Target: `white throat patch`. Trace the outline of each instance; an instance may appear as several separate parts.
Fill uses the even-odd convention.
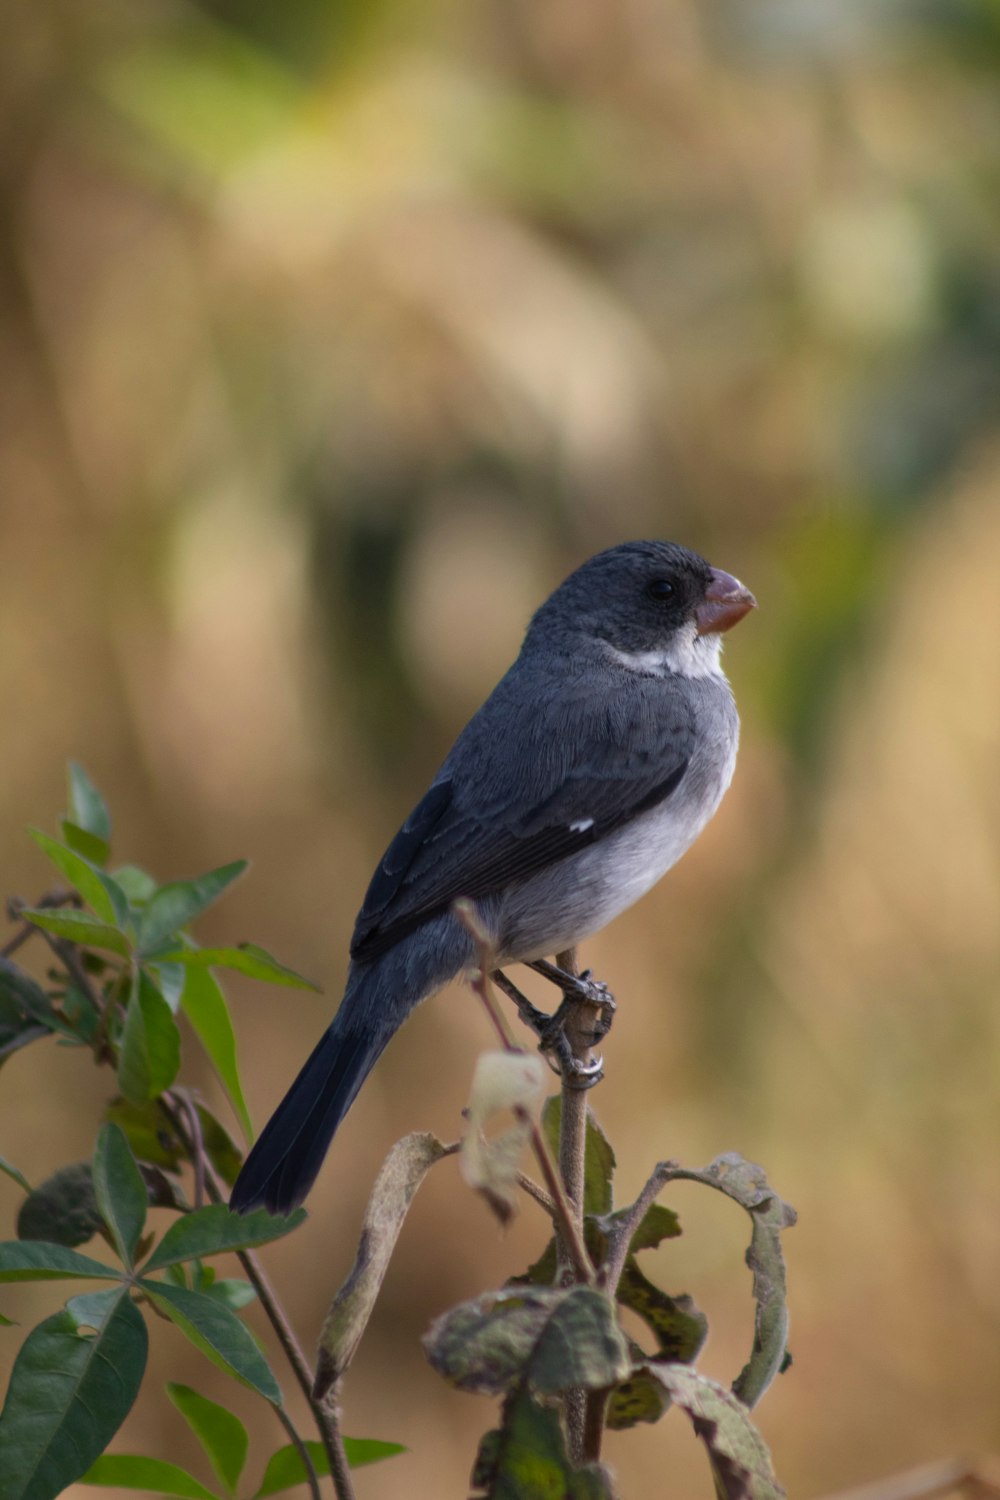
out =
[[[608,645],[607,649],[614,660],[629,670],[645,675],[660,676],[674,674],[689,678],[723,676],[720,660],[722,645],[721,635],[716,632],[700,636],[693,621],[677,631],[668,646],[654,651],[630,653]]]

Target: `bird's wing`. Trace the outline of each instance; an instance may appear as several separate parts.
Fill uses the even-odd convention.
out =
[[[654,680],[622,673],[623,681],[597,703],[584,684],[545,696],[505,693],[503,684],[465,730],[437,779],[393,840],[376,871],[358,917],[351,947],[352,957],[363,961],[376,957],[423,923],[448,909],[458,897],[485,897],[590,845],[671,796],[683,779],[694,742],[693,714],[686,696]]]

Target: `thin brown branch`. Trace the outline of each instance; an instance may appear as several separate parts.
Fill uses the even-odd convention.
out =
[[[587,1092],[573,1085],[568,1072],[564,1070],[561,1093],[559,1156],[560,1173],[569,1203],[574,1234],[583,1242],[584,1196],[588,1102]],[[570,1455],[577,1462],[599,1458],[605,1401],[599,1392],[588,1393],[581,1389],[573,1389],[565,1395],[565,1415]],[[564,1032],[573,1060],[585,1065],[591,1061],[594,1029],[592,1014],[595,1008],[579,1001],[568,1009]],[[573,974],[577,973],[575,948],[556,955],[558,969]],[[570,1257],[571,1247],[565,1235],[557,1238],[558,1261],[561,1267]]]
[[[17,931],[0,950],[0,956],[11,957],[30,937],[41,933],[41,929],[31,922],[24,920]],[[36,903],[37,908],[56,908],[67,905],[82,906],[81,897],[74,891],[58,890],[44,894]],[[17,897],[9,897],[7,904],[7,916],[13,922],[18,922],[21,912],[28,903]]]
[[[9,958],[32,936],[41,930],[28,922],[24,922],[11,938],[0,950],[0,957]]]
[[[312,1500],[322,1500],[319,1481],[313,1461],[306,1444],[283,1407],[275,1405],[273,1409],[279,1421],[284,1428],[303,1465]]]
[[[205,1171],[206,1155],[200,1118],[194,1101],[186,1093],[181,1096],[180,1101],[185,1112],[191,1135],[193,1164],[195,1179],[195,1209],[202,1207],[205,1199]]]
[[[335,1382],[322,1400],[315,1404],[323,1414],[330,1436],[330,1442],[324,1441],[330,1465],[330,1470],[338,1500],[354,1500],[354,1488],[341,1430],[341,1415],[338,1395],[340,1382]]]
[[[566,1258],[572,1268],[576,1280],[588,1284],[594,1281],[594,1273],[583,1239],[581,1219],[579,1224],[567,1197],[555,1163],[538,1125],[528,1110],[521,1106],[514,1109],[515,1116],[529,1131],[532,1148],[553,1204],[556,1232],[565,1246]],[[495,968],[489,935],[482,929],[471,902],[459,901],[454,904],[453,911],[469,932],[477,946],[479,966],[468,982],[481,1000],[505,1050],[522,1054],[524,1049],[516,1045],[502,1011],[497,1003],[490,977]]]
[[[636,1199],[616,1222],[615,1227],[609,1238],[607,1251],[601,1271],[601,1283],[610,1297],[614,1297],[622,1274],[632,1238],[644,1215],[669,1179],[674,1163],[660,1162],[656,1167]]]
[[[237,1257],[257,1295],[258,1300],[273,1329],[310,1409],[326,1453],[337,1500],[356,1500],[340,1432],[338,1413],[330,1410],[312,1397],[314,1374],[291,1325],[256,1255],[250,1250],[236,1251]],[[176,1090],[162,1096],[162,1102],[174,1128],[189,1154],[193,1157],[195,1145],[186,1124],[185,1095]],[[215,1203],[226,1201],[226,1196],[202,1146],[202,1159],[206,1194]]]
[[[519,1171],[516,1175],[518,1184],[526,1194],[536,1202],[551,1219],[555,1217],[556,1211],[554,1201],[544,1189],[525,1173]]]
[[[83,965],[77,944],[42,929],[37,929],[66,970],[69,977],[85,997],[99,1019],[98,1029],[92,1044],[96,1062],[101,1063],[115,1061],[107,1038],[116,1001],[112,996],[115,986],[123,982],[132,973],[129,968],[123,967],[114,985],[110,986],[107,996],[102,997]],[[66,904],[50,900],[49,905]]]

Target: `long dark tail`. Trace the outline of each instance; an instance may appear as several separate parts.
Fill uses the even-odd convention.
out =
[[[241,1213],[263,1205],[274,1214],[288,1214],[303,1201],[315,1180],[335,1132],[389,1040],[422,994],[406,998],[392,992],[393,966],[378,963],[368,970],[355,970],[340,1008],[257,1140],[243,1166],[231,1193],[230,1206]]]

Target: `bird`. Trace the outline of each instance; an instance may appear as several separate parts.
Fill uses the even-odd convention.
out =
[[[620,543],[589,558],[561,583],[532,616],[517,659],[459,735],[430,786],[389,845],[369,885],[354,928],[345,993],[336,1014],[248,1154],[231,1193],[230,1206],[240,1214],[259,1207],[287,1215],[307,1197],[337,1129],[388,1042],[417,1005],[477,963],[473,935],[454,908],[463,897],[491,942],[496,966],[534,962],[572,949],[642,897],[688,849],[713,815],[734,776],[740,718],[720,660],[722,635],[757,605],[741,582],[679,543],[650,540]]]

